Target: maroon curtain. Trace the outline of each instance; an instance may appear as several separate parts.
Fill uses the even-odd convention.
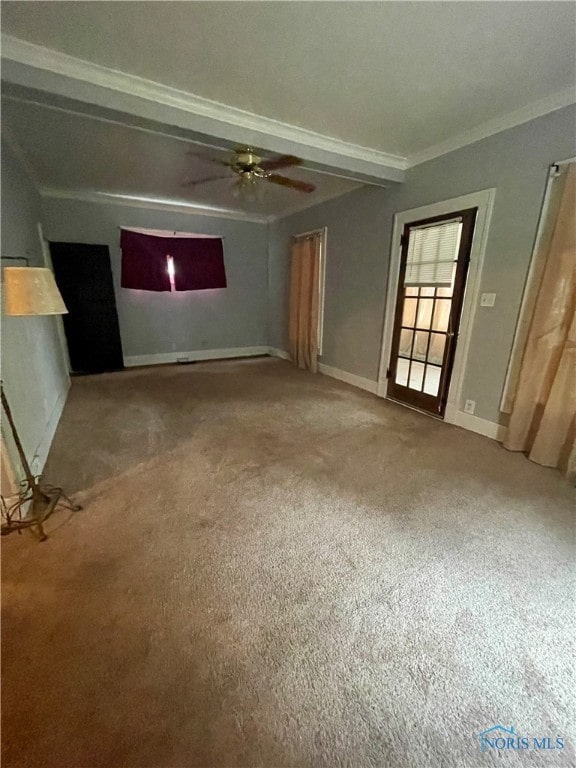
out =
[[[122,263],[121,287],[155,291],[170,291],[170,281],[167,269],[167,255],[173,257],[175,274],[175,288],[179,291],[201,290],[227,287],[223,254],[223,244],[221,239],[213,238],[180,238],[160,237],[122,230],[121,235]]]
[[[224,264],[222,240],[214,238],[175,238],[170,255],[174,258],[175,276],[175,287],[177,291],[201,290],[219,288],[225,288],[227,284]]]
[[[171,291],[166,258],[168,238],[155,237],[125,230],[121,230],[122,265],[121,272],[121,287],[126,288],[153,291]]]

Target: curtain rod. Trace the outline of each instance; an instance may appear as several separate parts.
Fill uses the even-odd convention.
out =
[[[226,236],[216,235],[207,235],[203,233],[183,233],[190,235],[189,239],[193,239],[193,237],[197,237],[199,239],[219,239],[223,240],[227,239]],[[117,230],[131,231],[137,234],[148,234],[148,236],[157,237],[162,237],[162,235],[154,235],[149,232],[143,232],[139,230],[145,228],[134,228],[123,226],[117,226]],[[173,235],[177,235],[181,231],[175,230],[156,230],[159,231],[163,231],[169,233],[171,232]]]
[[[552,178],[560,176],[560,168],[563,166],[574,163],[576,162],[576,157],[563,160],[552,163],[549,167],[549,177]]]
[[[292,234],[292,239],[311,238],[317,236],[322,236],[324,233],[324,228],[320,228],[318,229],[309,231],[293,235]]]

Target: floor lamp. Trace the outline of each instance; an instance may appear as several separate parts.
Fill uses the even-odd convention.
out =
[[[35,529],[41,542],[47,538],[43,523],[60,503],[75,512],[82,508],[75,504],[66,496],[61,488],[42,483],[41,477],[33,475],[24,451],[2,382],[1,387],[1,403],[13,436],[25,477],[21,483],[17,499],[9,506],[3,504],[2,513],[4,520],[0,529],[0,534],[4,535],[27,528]],[[68,313],[50,269],[42,267],[4,267],[4,292],[5,314],[15,316],[60,315]],[[29,508],[26,515],[26,507],[29,503]]]

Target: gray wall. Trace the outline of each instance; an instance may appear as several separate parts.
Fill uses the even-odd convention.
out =
[[[549,166],[553,161],[576,155],[576,107],[571,106],[410,169],[405,184],[392,190],[364,188],[271,225],[269,251],[269,315],[270,345],[287,349],[287,312],[289,235],[309,229],[327,225],[328,231],[323,363],[372,380],[377,379],[385,303],[385,295],[393,219],[395,213],[492,187],[496,188],[495,205],[488,239],[480,290],[498,294],[494,309],[476,312],[462,398],[476,400],[476,416],[495,422],[499,421],[499,405],[524,285],[527,273]]]
[[[33,464],[33,470],[40,472],[69,386],[68,372],[58,334],[58,317],[7,317],[2,313],[2,335],[1,339],[2,377],[9,402],[28,460]],[[1,240],[2,256],[28,256],[30,266],[44,266],[37,225],[40,220],[40,199],[10,147],[2,140],[2,235]],[[14,470],[19,474],[20,468],[7,423],[2,419],[2,430]],[[2,266],[25,266],[24,262],[3,261]]]
[[[267,225],[174,212],[46,197],[43,201],[43,228],[48,240],[109,245],[124,356],[132,356],[267,345]],[[224,236],[224,251],[228,287],[223,290],[174,293],[161,293],[127,290],[120,287],[121,254],[119,246],[120,226],[184,231]]]
[[[389,215],[385,209],[387,191],[373,187],[364,187],[270,225],[269,260],[269,346],[286,350],[288,339],[289,238],[293,234],[327,226],[327,246],[323,350],[322,361],[326,364],[373,380],[377,378],[383,321],[383,300],[386,288],[389,240]]]

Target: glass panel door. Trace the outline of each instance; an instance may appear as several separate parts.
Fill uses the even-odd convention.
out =
[[[402,238],[402,253],[390,366],[389,371],[388,397],[443,417],[445,409],[458,331],[477,208],[406,225]]]

